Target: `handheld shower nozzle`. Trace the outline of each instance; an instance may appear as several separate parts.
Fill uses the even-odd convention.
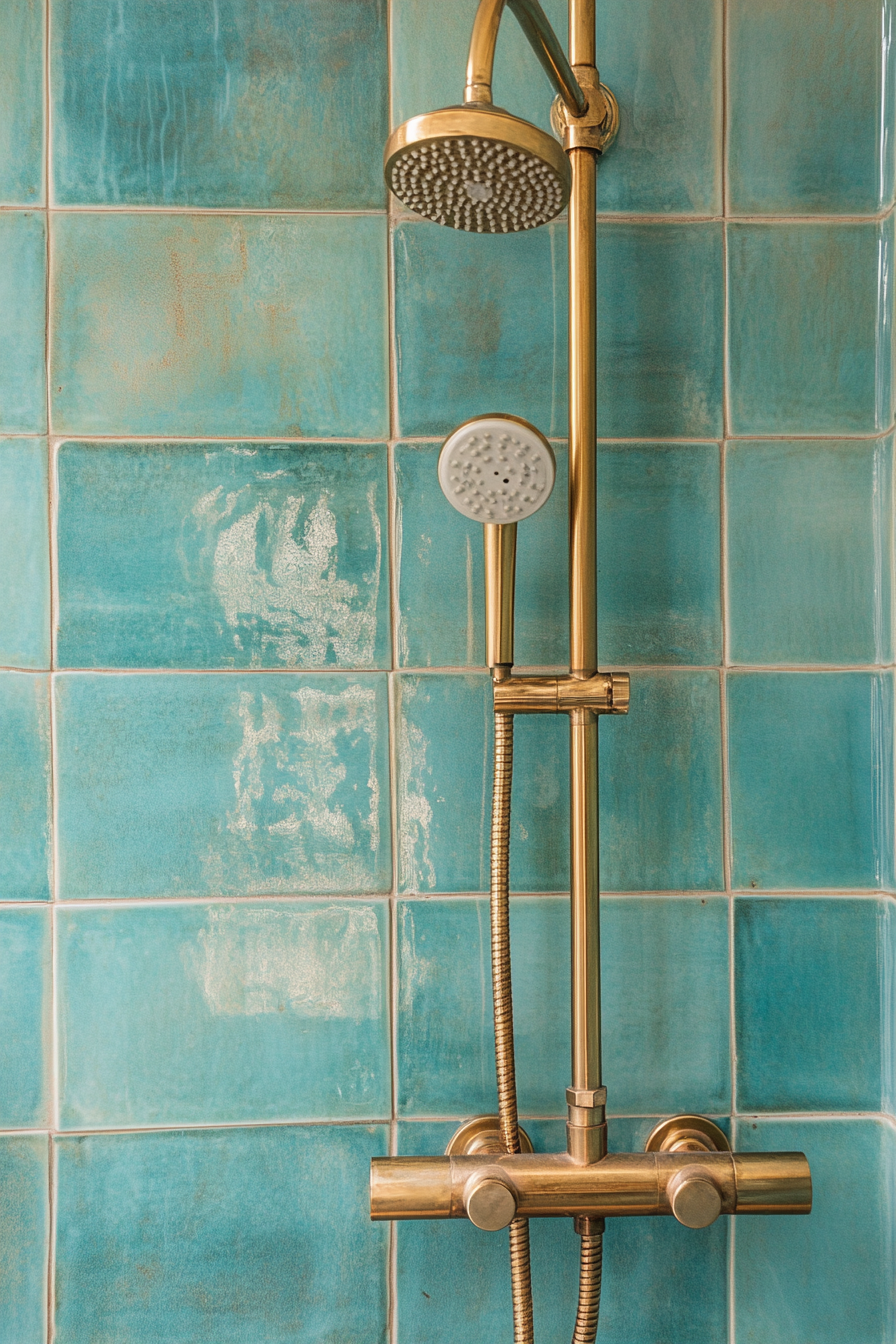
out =
[[[547,133],[491,104],[467,104],[416,116],[395,130],[386,145],[384,167],[388,187],[407,207],[429,220],[465,231],[485,233],[505,233],[529,229],[550,221],[565,208],[570,192],[570,168],[562,146]]]
[[[532,424],[511,415],[493,415],[474,418],[458,427],[443,443],[438,468],[440,485],[450,503],[467,518],[484,523],[486,610],[486,661],[497,681],[509,675],[513,660],[514,592],[517,523],[533,515],[549,498],[555,479],[555,459],[549,443]]]
[[[483,523],[515,523],[531,516],[547,501],[553,487],[555,476],[554,454],[546,438],[527,421],[513,416],[496,414],[475,418],[463,423],[448,436],[441,450],[438,469],[440,485],[450,503],[468,518]]]

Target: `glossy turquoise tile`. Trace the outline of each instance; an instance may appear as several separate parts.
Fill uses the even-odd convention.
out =
[[[737,1147],[742,1150],[804,1150],[811,1165],[813,1182],[813,1211],[808,1218],[738,1218],[735,1243],[734,1294],[737,1339],[742,1344],[884,1344],[894,1336],[893,1262],[894,1250],[894,1131],[890,1124],[869,1117],[861,1120],[762,1120],[737,1122]]]
[[[46,441],[27,439],[0,440],[0,664],[25,668],[47,668],[50,660],[50,579],[48,526],[49,504]]]
[[[63,898],[265,894],[360,894],[388,890],[391,882],[387,722],[385,678],[377,676],[209,675],[139,675],[65,674],[56,679],[60,890]]]
[[[566,237],[562,224],[508,236],[468,235],[427,223],[409,223],[396,228],[394,244],[398,399],[401,434],[438,435],[487,408],[521,414],[549,435],[566,434]],[[709,437],[721,433],[722,313],[722,239],[718,224],[608,224],[598,230],[598,429],[602,437]]]
[[[16,204],[37,204],[42,200],[43,170],[43,46],[45,14],[43,0],[6,0],[0,20],[0,202]]]
[[[629,715],[605,717],[600,724],[601,880],[603,889],[620,891],[719,890],[724,887],[722,848],[720,705],[718,676],[711,672],[633,672]]]
[[[57,931],[61,1126],[66,1129],[284,1120],[388,1117],[391,1108],[388,1027],[388,914],[385,906],[357,902],[303,903],[180,905],[146,908],[60,910]],[[160,984],[165,994],[150,1015],[145,1005],[156,1000]]]
[[[611,86],[620,104],[620,131],[612,152],[601,162],[598,183],[599,210],[635,213],[714,213],[720,208],[721,42],[721,10],[717,0],[680,0],[664,5],[655,0],[610,0],[597,13],[597,49],[602,78]],[[397,0],[392,13],[392,53],[393,113],[395,125],[418,113],[460,102],[476,0],[445,6],[434,0]],[[499,104],[550,131],[549,113],[553,92],[511,13],[501,26],[495,63],[494,96]],[[543,6],[565,48],[567,40],[567,6],[560,0]]]
[[[715,1113],[729,1109],[727,908],[724,898],[606,899],[602,907],[602,972],[604,1015],[604,1065],[610,1111],[626,1113],[697,1111]],[[466,1115],[494,1109],[495,1095],[488,905],[484,900],[406,901],[399,906],[398,1103],[401,1115]],[[569,1084],[569,903],[563,898],[522,898],[513,900],[511,915],[515,986],[515,1035],[519,1100],[522,1113],[564,1114],[565,1089]]]
[[[891,216],[882,222],[746,224],[728,225],[728,263],[730,319],[729,353],[731,426],[735,435],[833,435],[870,434],[888,429],[893,417],[891,278],[894,224]]]
[[[566,226],[553,224],[527,232],[505,235],[466,234],[431,223],[401,223],[394,231],[396,354],[400,433],[407,435],[442,435],[469,417],[489,411],[511,412],[531,421],[550,436],[567,433],[566,288]]]
[[[47,1123],[50,1033],[51,961],[51,936],[49,912],[46,908],[0,909],[0,964],[4,968],[0,983],[0,1129],[28,1128]]]
[[[222,1344],[319,1344],[326,1339],[381,1344],[386,1328],[387,1226],[369,1222],[368,1159],[387,1150],[387,1126],[320,1127],[314,1126],[65,1137],[57,1140],[56,1337],[58,1344],[93,1344],[98,1340],[151,1339],[168,1343],[206,1339]]]
[[[893,18],[890,0],[838,0],[822,5],[805,0],[783,6],[771,0],[733,0],[728,17],[729,52],[728,161],[730,210],[737,214],[875,214],[893,200],[894,68],[890,34]]]
[[[743,1111],[880,1111],[891,1031],[887,1022],[885,982],[892,973],[890,958],[891,917],[885,901],[789,898],[738,898],[735,904],[735,978],[738,1108]]]
[[[45,362],[46,336],[46,232],[42,214],[21,211],[5,211],[0,216],[0,347],[4,351],[0,366],[0,433],[44,433],[47,427]]]
[[[620,130],[614,146],[600,162],[598,177],[598,210],[639,214],[718,214],[721,208],[722,4],[717,0],[607,0],[597,7],[597,61],[603,81],[614,91],[620,106]]]
[[[715,1344],[725,1337],[727,1220],[695,1233],[665,1219],[616,1219],[608,1221],[604,1241],[600,1334],[614,1344],[655,1344],[666,1339],[686,1339],[697,1344]],[[465,1222],[397,1224],[398,1344],[455,1344],[459,1340],[483,1344],[512,1334],[506,1234],[486,1235]],[[535,1219],[530,1226],[536,1339],[547,1344],[561,1344],[570,1337],[577,1293],[578,1248],[568,1219]],[[403,1122],[398,1125],[399,1152],[409,1155],[442,1152],[457,1123]],[[613,1151],[640,1151],[655,1120],[609,1120],[609,1145]],[[556,1121],[526,1121],[536,1151],[564,1151],[565,1127]]]
[[[875,442],[815,441],[729,444],[726,469],[730,657],[736,663],[783,664],[831,663],[860,664],[889,662],[892,658],[891,585],[890,560],[893,542],[893,440],[889,438]]]
[[[488,676],[400,676],[396,686],[396,778],[398,834],[398,880],[400,891],[480,891],[488,889],[491,786],[492,697]],[[564,723],[547,716],[528,716],[516,718],[511,880],[517,891],[561,890],[567,885],[567,735]]]
[[[719,438],[722,428],[723,300],[722,232],[717,223],[671,224],[603,223],[598,230],[598,434],[604,438]]]
[[[0,1217],[0,1344],[41,1344],[47,1333],[47,1267],[49,1230],[48,1145],[47,1135],[21,1135],[0,1137],[0,1183],[4,1192]]]
[[[386,358],[386,227],[384,218],[354,215],[213,215],[94,213],[62,213],[54,217],[51,314],[54,429],[59,433],[193,436],[382,437],[388,432]]]
[[[728,727],[734,886],[741,888],[791,889],[876,887],[886,881],[892,864],[892,684],[888,674],[858,673],[763,673],[730,675],[727,681]]]
[[[66,204],[235,206],[319,209],[382,208],[385,196],[381,173],[381,151],[388,132],[386,0],[307,0],[288,6],[273,0],[219,0],[210,9],[175,0],[155,0],[111,11],[105,0],[53,0],[52,71],[55,189],[58,202]]]
[[[50,753],[50,714],[48,677],[15,672],[0,672],[0,780],[4,781],[0,793],[0,901],[47,901],[50,897],[51,846]]]
[[[385,667],[391,664],[388,600],[387,464],[385,446],[214,444],[119,445],[69,443],[61,446],[58,458],[58,556],[57,659],[62,667]]]
[[[721,651],[719,552],[719,463],[716,445],[601,444],[599,448],[599,598],[601,659],[604,664],[718,662]],[[403,666],[468,666],[484,664],[484,615],[481,526],[463,518],[445,501],[437,481],[438,446],[399,445],[396,450],[397,552],[400,658]],[[557,445],[558,476],[551,500],[525,527],[519,536],[515,650],[518,666],[565,664],[568,642],[566,451]]]
[[[718,677],[712,672],[642,673],[633,676],[629,716],[608,718],[601,724],[601,875],[604,890],[719,890],[724,884],[721,843],[721,751]],[[487,890],[491,791],[491,691],[486,676],[401,676],[397,689],[397,797],[399,840],[399,885],[404,892]],[[568,747],[565,721],[527,715],[516,720],[511,879],[515,891],[563,890],[568,884]]]
[[[716,444],[657,445],[628,443],[600,446],[598,461],[599,646],[602,665],[667,664],[718,664],[721,659],[721,619],[719,450]]]

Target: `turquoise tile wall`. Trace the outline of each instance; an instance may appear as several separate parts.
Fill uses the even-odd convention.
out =
[[[0,1344],[485,1344],[511,1330],[505,1241],[462,1224],[371,1225],[366,1214],[367,1163],[374,1154],[439,1152],[460,1119],[494,1106],[487,905],[490,714],[484,654],[481,535],[443,501],[434,473],[441,436],[466,417],[493,409],[530,417],[552,440],[559,468],[555,496],[519,534],[517,664],[566,666],[566,220],[515,237],[462,236],[415,219],[383,191],[380,154],[390,123],[460,98],[474,0],[6,0],[0,17]],[[601,665],[632,671],[631,714],[601,723],[604,1041],[613,1148],[638,1150],[658,1116],[692,1108],[715,1116],[743,1148],[805,1148],[813,1167],[816,1212],[806,1220],[742,1219],[692,1234],[669,1220],[619,1220],[607,1230],[600,1340],[632,1344],[892,1344],[896,1327],[896,955],[893,720],[894,634],[893,356],[894,54],[890,0],[598,0],[598,63],[621,104],[621,132],[598,180],[599,597]],[[562,719],[517,720],[511,863],[520,1103],[537,1150],[561,1148],[568,1045],[568,754]],[[566,1224],[532,1226],[539,1344],[570,1338],[575,1298],[575,1239]],[[497,100],[547,128],[551,91],[509,15],[494,69]],[[567,6],[546,0],[561,33]]]

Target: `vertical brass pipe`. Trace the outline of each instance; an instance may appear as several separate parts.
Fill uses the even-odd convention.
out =
[[[597,669],[596,431],[596,156],[591,149],[573,148],[569,151],[572,180],[569,214],[569,510],[570,628],[570,672],[576,678],[592,676]],[[571,917],[572,1083],[569,1099],[568,1151],[575,1160],[586,1163],[598,1160],[606,1153],[600,1038],[598,760],[598,717],[589,709],[570,712],[571,827],[570,846]],[[593,65],[595,55],[594,0],[570,0],[570,50],[573,65]]]

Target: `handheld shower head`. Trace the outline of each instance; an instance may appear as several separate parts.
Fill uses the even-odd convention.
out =
[[[486,524],[514,523],[527,519],[540,509],[550,495],[555,480],[555,458],[547,439],[527,421],[514,416],[496,414],[472,419],[459,426],[445,441],[440,453],[438,469],[440,485],[450,503],[467,518]]]
[[[539,128],[490,104],[466,104],[416,116],[394,130],[387,143],[383,162],[388,187],[406,206],[429,220],[469,232],[502,233],[526,230],[548,222],[564,209],[570,194],[570,168],[561,144]]]

